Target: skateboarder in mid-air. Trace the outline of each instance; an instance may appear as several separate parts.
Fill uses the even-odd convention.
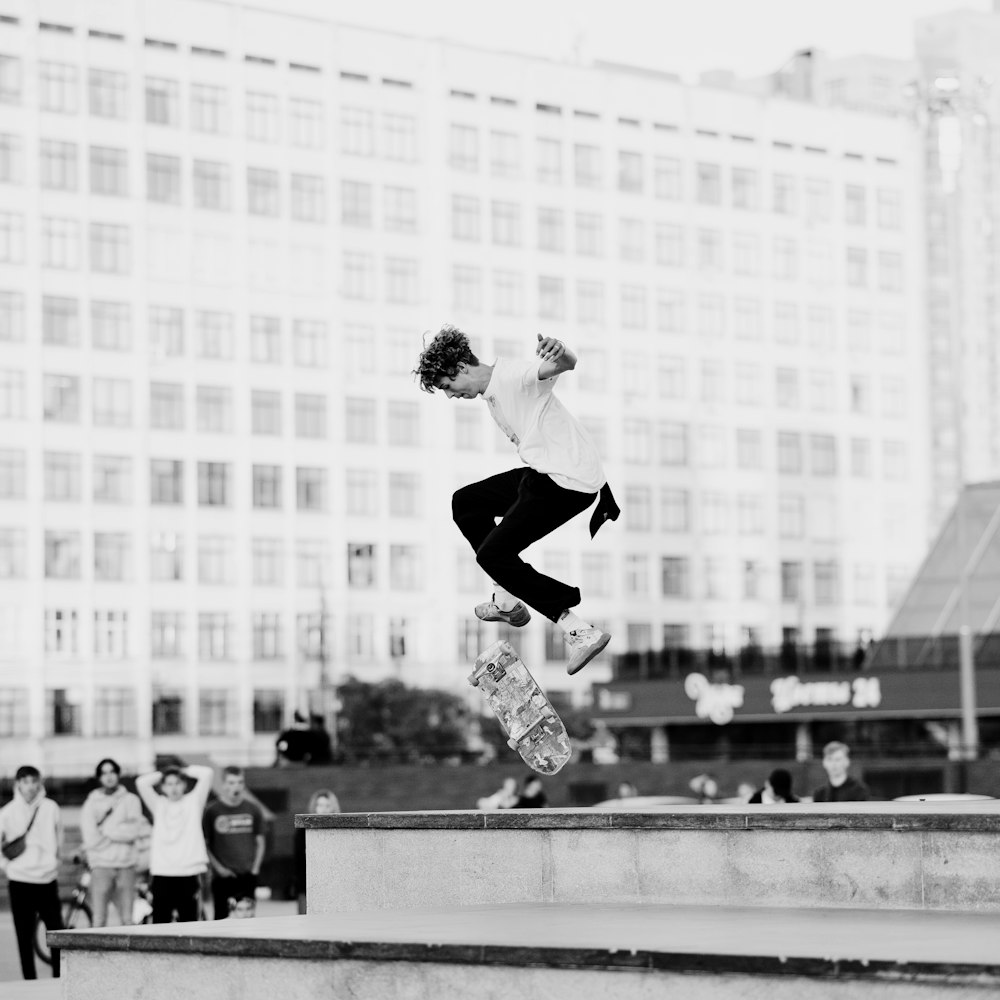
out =
[[[483,364],[472,352],[468,337],[454,326],[444,326],[424,348],[415,371],[425,392],[443,391],[449,399],[483,396],[495,421],[516,448],[524,466],[460,488],[453,496],[453,519],[474,549],[479,566],[490,575],[495,588],[491,599],[475,607],[476,616],[485,621],[502,621],[521,628],[531,619],[527,604],[561,627],[571,651],[566,671],[574,675],[606,647],[611,637],[570,610],[581,603],[580,590],[539,572],[521,558],[522,551],[592,505],[599,495],[600,499],[589,524],[592,537],[605,519],[617,519],[620,512],[609,488],[596,447],[588,434],[554,395],[556,377],[575,368],[578,358],[559,340],[538,335],[535,358],[528,362],[501,357],[492,365]]]

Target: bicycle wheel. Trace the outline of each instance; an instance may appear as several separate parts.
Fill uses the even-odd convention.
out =
[[[62,900],[62,916],[64,929],[80,929],[92,926],[93,919],[90,907],[85,903],[80,903],[73,899]],[[47,929],[42,921],[37,921],[34,941],[34,951],[38,958],[46,964],[51,964],[51,955],[46,938]]]

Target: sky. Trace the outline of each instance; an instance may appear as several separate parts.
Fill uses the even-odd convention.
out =
[[[775,71],[799,48],[825,48],[833,57],[860,53],[906,58],[913,54],[913,22],[919,17],[961,9],[989,12],[994,0],[498,0],[367,0],[356,7],[343,7],[336,19],[420,36],[449,39],[486,47],[557,58],[571,58],[576,45],[586,56],[677,73],[690,82],[704,69],[731,69],[740,77]],[[297,0],[285,0],[289,7],[297,6]]]

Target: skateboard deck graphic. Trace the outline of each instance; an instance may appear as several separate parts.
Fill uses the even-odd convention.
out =
[[[570,758],[572,751],[565,727],[546,696],[509,642],[501,640],[492,644],[477,657],[469,683],[482,691],[508,737],[508,745],[517,751],[529,767],[542,774],[555,774]]]

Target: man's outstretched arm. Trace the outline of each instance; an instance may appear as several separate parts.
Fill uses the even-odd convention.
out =
[[[535,353],[543,359],[538,371],[538,380],[545,380],[575,368],[577,361],[576,355],[566,347],[563,342],[554,338],[544,338],[538,333],[538,344]]]

